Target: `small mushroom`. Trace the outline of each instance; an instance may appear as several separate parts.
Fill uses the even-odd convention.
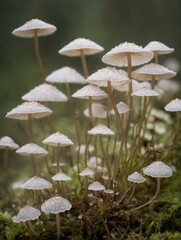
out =
[[[61,233],[60,228],[60,217],[59,213],[67,211],[71,209],[72,205],[68,200],[62,197],[58,196],[54,197],[53,197],[45,201],[41,206],[41,210],[47,214],[52,213],[52,214],[56,214],[56,218],[57,232],[57,240],[61,239],[60,238]]]

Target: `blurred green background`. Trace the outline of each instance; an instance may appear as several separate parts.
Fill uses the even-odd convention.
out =
[[[155,40],[160,41],[171,47],[175,48],[175,52],[171,55],[161,57],[161,63],[167,57],[174,57],[181,63],[181,16],[180,12],[181,8],[181,0],[175,0],[96,0],[33,0],[29,1],[19,0],[1,0],[0,43],[0,84],[0,136],[8,135],[14,138],[18,134],[13,121],[5,118],[6,113],[21,103],[21,96],[37,85],[43,82],[34,55],[32,39],[26,39],[13,36],[11,33],[14,29],[22,25],[27,21],[33,18],[38,18],[56,26],[57,30],[55,34],[45,37],[39,38],[40,50],[46,70],[47,74],[56,69],[67,65],[75,68],[80,72],[82,72],[80,60],[76,58],[70,58],[59,55],[58,50],[71,41],[78,37],[84,37],[93,40],[105,48],[104,52],[94,56],[88,57],[88,62],[90,73],[105,65],[101,61],[102,56],[113,47],[125,41],[133,42],[139,45],[145,46],[149,42]],[[178,74],[174,80],[179,81],[180,74]]]

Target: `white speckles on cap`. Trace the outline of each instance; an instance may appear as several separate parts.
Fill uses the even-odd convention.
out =
[[[115,133],[110,129],[104,125],[103,124],[99,124],[97,125],[90,130],[88,132],[89,135],[114,135]]]
[[[62,134],[59,132],[55,133],[50,135],[50,136],[43,140],[43,143],[49,145],[53,146],[57,146],[59,145],[61,147],[66,146],[73,145],[73,143],[68,137],[63,134]]]
[[[156,161],[152,163],[148,166],[143,169],[143,173],[146,175],[156,178],[167,178],[172,176],[173,175],[173,171],[172,171],[171,167],[170,167],[164,163],[160,161]]]
[[[41,212],[37,209],[33,207],[27,206],[26,206],[22,208],[17,215],[18,216],[13,217],[13,222],[17,223],[21,222],[25,222],[30,220],[34,220],[38,218],[41,214]]]
[[[141,183],[145,182],[145,178],[139,173],[137,172],[136,172],[132,173],[132,174],[128,176],[127,180],[131,182],[137,183]]]
[[[21,185],[21,189],[22,188],[30,190],[41,190],[45,189],[52,188],[52,184],[48,181],[42,178],[35,176],[29,179],[24,183]]]
[[[27,156],[34,155],[39,155],[43,156],[48,154],[48,153],[45,149],[41,147],[36,144],[32,143],[28,143],[30,144],[27,144],[21,147],[17,150],[16,149],[16,153],[18,153],[18,154]]]
[[[103,186],[100,182],[96,181],[94,182],[88,186],[88,190],[99,191],[101,191],[105,190],[104,184]]]

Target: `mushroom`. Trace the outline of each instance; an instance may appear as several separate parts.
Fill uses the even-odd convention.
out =
[[[0,138],[0,149],[3,149],[4,151],[4,165],[7,172],[7,174],[10,180],[10,178],[11,178],[8,165],[8,154],[9,150],[14,150],[20,147],[19,146],[19,145],[15,143],[13,139],[11,137],[7,136],[4,136]]]
[[[48,154],[48,153],[45,149],[41,147],[36,144],[32,143],[28,143],[30,144],[27,144],[21,147],[17,150],[16,149],[16,153],[20,154],[21,155],[31,157],[33,169],[33,173],[36,174],[37,174],[37,169],[35,159],[34,157],[39,155],[40,156],[44,156]]]
[[[100,118],[102,119],[107,117],[107,110],[106,106],[103,105],[99,103],[93,103],[92,106],[92,114],[93,118]],[[90,117],[89,113],[89,109],[85,109],[87,110],[84,110],[84,114],[86,117]]]
[[[44,76],[44,69],[40,55],[39,49],[38,38],[38,37],[45,36],[49,35],[54,33],[57,29],[56,27],[41,20],[37,19],[33,19],[31,20],[26,22],[26,23],[19,27],[14,30],[13,30],[12,34],[19,37],[30,38],[34,38],[34,44],[35,52],[38,63],[40,67],[41,72]]]
[[[71,209],[72,205],[68,200],[62,197],[58,196],[54,197],[53,197],[45,201],[41,206],[41,210],[47,214],[52,213],[52,214],[56,214],[56,218],[57,232],[57,240],[61,239],[60,238],[61,233],[60,228],[60,217],[59,213],[67,211]]]
[[[57,132],[50,135],[50,136],[43,140],[43,143],[48,145],[57,147],[57,172],[61,171],[60,170],[60,164],[59,166],[60,158],[60,147],[63,147],[73,145],[73,143],[68,137],[63,134],[59,132]]]
[[[88,190],[94,191],[95,195],[95,203],[98,204],[97,192],[102,191],[106,190],[105,189],[104,185],[103,185],[98,181],[96,181],[92,183],[88,186]]]
[[[24,206],[26,207],[21,208],[19,212],[16,216],[12,218],[13,222],[17,223],[22,222],[27,222],[30,229],[35,236],[39,235],[35,231],[32,225],[31,221],[37,219],[41,214],[41,212],[37,209],[33,207],[28,206]]]
[[[82,38],[78,38],[72,41],[68,44],[58,51],[59,54],[72,57],[81,57],[82,67],[83,65],[84,75],[86,79],[88,76],[88,70],[85,55],[92,55],[100,52],[104,50],[104,48],[92,41],[88,39]]]
[[[85,197],[87,197],[87,193],[88,179],[89,176],[93,176],[94,174],[94,173],[90,168],[86,167],[86,168],[82,170],[79,174],[80,176],[85,177]]]
[[[150,51],[154,53],[155,63],[158,63],[158,55],[168,54],[173,52],[175,50],[172,48],[170,48],[164,44],[158,41],[152,41],[146,45],[144,49]]]
[[[32,118],[36,118],[36,119],[45,117],[53,113],[49,108],[37,102],[25,102],[23,103],[10,111],[6,114],[6,117],[11,119],[28,120],[29,132],[29,136],[31,143],[33,140],[32,121]]]
[[[61,172],[59,172],[53,176],[52,175],[52,180],[56,181],[61,182],[61,189],[62,187],[61,191],[62,189],[62,195],[66,197],[66,192],[63,182],[66,181],[68,181],[72,179],[64,173],[60,171]],[[59,190],[59,183],[58,185],[58,192]]]
[[[150,204],[150,207],[154,201],[158,196],[160,189],[160,179],[163,178],[167,178],[172,176],[173,174],[172,168],[167,165],[161,161],[155,161],[143,169],[143,173],[148,176],[150,176],[157,179],[157,186],[156,191],[153,197],[147,202],[142,205],[135,208],[131,210],[131,211],[139,209],[146,206]]]

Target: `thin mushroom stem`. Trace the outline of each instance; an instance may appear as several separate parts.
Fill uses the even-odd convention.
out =
[[[154,51],[154,60],[157,65],[159,61],[158,60],[158,55],[157,51]]]
[[[148,205],[152,205],[152,204],[156,198],[157,198],[160,191],[160,179],[158,176],[157,181],[157,186],[156,191],[153,197],[147,202],[137,207],[130,210],[130,211],[134,211],[142,208]]]
[[[51,116],[50,115],[46,117],[47,119],[48,124],[50,131],[51,134],[53,131],[52,123],[51,122]],[[49,105],[48,101],[45,101],[44,103],[46,107],[49,107]]]
[[[29,140],[30,142],[34,142],[33,134],[32,121],[32,114],[28,114],[28,121],[29,135]]]
[[[95,123],[92,111],[92,97],[89,96],[88,100],[88,104],[89,116],[93,126],[95,125]]]
[[[29,220],[27,221],[28,227],[29,227],[31,231],[34,236],[38,236],[38,233],[36,233],[32,224],[31,220]]]
[[[57,172],[61,171],[60,170],[60,145],[58,142],[57,149]]]
[[[60,228],[60,217],[59,213],[56,214],[56,218],[57,232],[57,240],[61,239],[60,238],[61,233]]]
[[[38,38],[37,31],[35,28],[34,33],[34,46],[36,58],[40,69],[42,75],[45,76],[45,71],[42,61],[40,54],[39,47]]]
[[[80,49],[80,55],[83,68],[85,78],[87,79],[88,75],[88,69],[86,60],[85,56],[84,51],[83,49]]]

